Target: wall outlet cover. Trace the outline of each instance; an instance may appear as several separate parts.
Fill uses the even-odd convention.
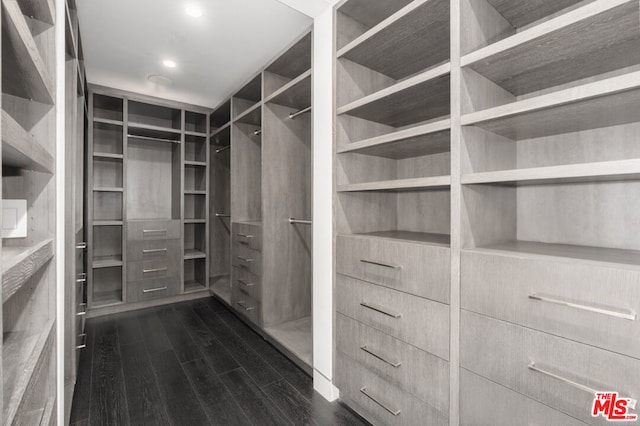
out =
[[[8,200],[2,199],[2,238],[27,238],[27,200]]]

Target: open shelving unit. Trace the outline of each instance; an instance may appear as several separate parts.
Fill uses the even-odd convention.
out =
[[[55,190],[56,178],[55,158],[56,146],[55,64],[56,58],[53,2],[30,2],[2,1],[2,93],[1,136],[2,200],[26,200],[26,235],[10,237],[3,232],[0,269],[2,285],[2,319],[0,323],[3,333],[1,348],[2,374],[2,425],[26,424],[39,413],[49,412],[56,401],[56,290],[54,247],[57,239],[55,224],[57,194]],[[20,220],[21,213],[0,202],[3,206],[4,226]]]

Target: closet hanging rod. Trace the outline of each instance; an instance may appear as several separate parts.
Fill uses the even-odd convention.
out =
[[[219,218],[230,218],[231,216],[232,215],[226,214],[216,213],[215,216]]]
[[[214,152],[219,153],[220,153],[229,149],[230,149],[230,145],[226,146],[222,148],[218,149]]]
[[[262,133],[262,129],[258,129],[254,131],[254,135],[261,135]]]
[[[166,142],[177,143],[181,143],[181,141],[179,140],[160,138],[145,136],[135,135],[131,134],[127,134],[128,139],[129,138],[133,138],[147,140],[157,141]]]
[[[312,107],[310,106],[306,108],[289,114],[289,119],[294,119],[298,116],[311,111]]]
[[[289,218],[289,220],[288,220],[290,224],[299,224],[312,225],[312,221],[310,220],[300,220],[293,218]]]

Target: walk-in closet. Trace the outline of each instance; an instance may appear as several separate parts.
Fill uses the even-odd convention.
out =
[[[1,0],[1,214],[1,424],[9,426],[231,425],[566,426],[638,423],[640,393],[640,144],[640,0],[259,0]]]

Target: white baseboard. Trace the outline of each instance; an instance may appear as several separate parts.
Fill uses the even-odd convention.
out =
[[[335,401],[339,396],[339,390],[332,383],[329,379],[328,379],[318,371],[314,369],[313,374],[313,379],[314,389],[330,402]]]

